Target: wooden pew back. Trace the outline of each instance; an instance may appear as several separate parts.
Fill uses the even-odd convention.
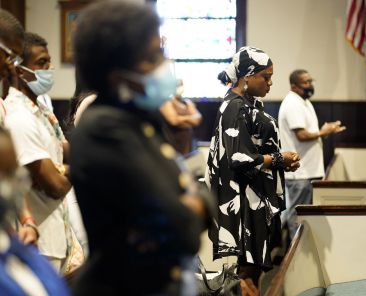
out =
[[[312,181],[313,189],[313,205],[366,205],[366,182],[339,181]]]
[[[306,290],[316,287],[321,287],[325,288],[332,284],[352,281],[366,279],[366,206],[325,206],[303,205],[295,207],[298,213],[298,220],[301,226],[294,238],[288,251],[278,271],[265,295],[268,296],[289,295],[287,296],[297,295]]]
[[[322,271],[324,282],[326,286],[331,284],[362,279],[366,279],[366,206],[297,206],[298,222],[307,222],[313,236]]]
[[[270,286],[266,292],[265,296],[293,295],[297,295],[303,291],[316,287],[324,287],[324,283],[321,269],[319,259],[317,255],[315,244],[309,227],[307,223],[299,224],[299,227],[278,271],[272,281]]]
[[[327,169],[326,176],[325,180],[338,181],[366,181],[366,169],[365,171],[366,163],[366,148],[343,148],[337,147],[335,150],[335,155]]]

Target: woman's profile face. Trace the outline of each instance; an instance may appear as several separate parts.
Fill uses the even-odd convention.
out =
[[[272,85],[273,65],[272,65],[267,68],[256,74],[248,77],[247,83],[248,87],[247,91],[249,95],[260,97],[265,97],[268,92],[269,92]]]

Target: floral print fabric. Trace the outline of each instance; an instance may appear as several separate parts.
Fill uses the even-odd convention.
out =
[[[219,109],[215,125],[215,132],[211,142],[205,179],[208,186],[218,199],[219,215],[209,233],[214,246],[213,255],[214,259],[230,255],[242,256],[246,262],[261,266],[263,270],[272,268],[270,252],[276,242],[280,237],[280,212],[285,209],[284,192],[284,172],[272,169],[262,169],[263,155],[281,151],[278,129],[275,119],[263,111],[263,103],[258,99],[251,97],[242,97],[229,91]]]

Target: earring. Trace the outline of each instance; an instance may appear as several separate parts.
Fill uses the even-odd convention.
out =
[[[248,88],[248,86],[246,82],[245,83],[243,88],[245,92]]]
[[[132,95],[132,94],[129,88],[125,83],[122,83],[119,85],[118,92],[119,97],[122,102],[126,103],[131,99]]]

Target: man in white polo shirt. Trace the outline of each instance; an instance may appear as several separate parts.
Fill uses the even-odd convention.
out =
[[[299,154],[301,166],[296,172],[289,172],[285,173],[287,194],[287,222],[289,229],[290,238],[292,239],[296,231],[296,215],[295,206],[299,204],[312,204],[312,189],[311,180],[316,179],[320,179],[324,177],[323,151],[321,137],[340,132],[345,130],[340,121],[325,123],[319,131],[318,119],[312,104],[309,99],[313,96],[314,92],[313,80],[310,74],[305,70],[299,69],[291,73],[290,78],[291,91],[287,95],[281,104],[279,112],[279,125],[282,147],[283,151],[295,151]]]

